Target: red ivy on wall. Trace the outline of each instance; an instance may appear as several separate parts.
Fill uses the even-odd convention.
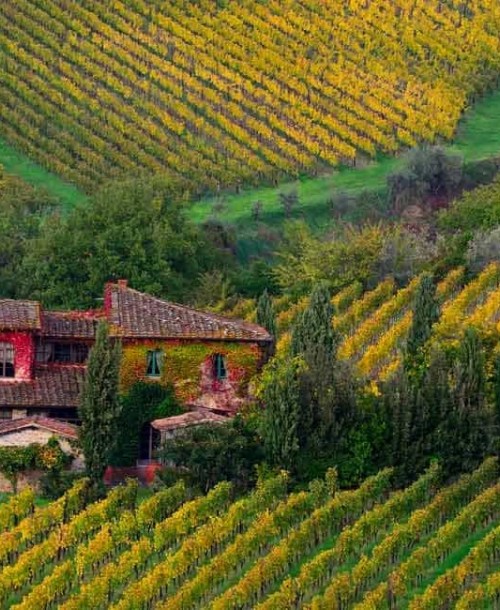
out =
[[[14,356],[15,380],[28,380],[32,378],[34,361],[35,349],[34,337],[30,333],[22,332],[0,332],[0,342],[6,342],[12,344],[14,348]]]

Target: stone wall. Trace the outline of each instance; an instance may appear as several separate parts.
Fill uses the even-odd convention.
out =
[[[27,471],[19,475],[18,480],[18,484],[17,488],[18,492],[22,490],[28,486],[38,489],[40,478],[45,474],[41,471],[37,470],[35,471]],[[0,492],[12,493],[13,489],[9,481],[0,473]]]

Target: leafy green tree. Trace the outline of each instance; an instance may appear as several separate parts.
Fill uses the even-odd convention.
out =
[[[294,355],[302,355],[308,365],[315,365],[317,360],[322,363],[325,359],[332,362],[335,357],[339,338],[334,329],[332,323],[334,312],[329,289],[326,283],[318,283],[314,288],[311,294],[308,306],[299,316],[293,327],[291,346]]]
[[[410,458],[413,462],[415,474],[422,471],[428,464],[430,458],[438,458],[441,464],[453,443],[453,436],[457,423],[455,419],[456,415],[451,394],[450,383],[450,363],[447,355],[441,348],[433,348],[428,357],[428,364],[419,378],[419,382],[413,386],[414,405],[413,412],[411,454]]]
[[[459,232],[464,233],[470,236],[477,230],[491,230],[500,224],[500,175],[491,184],[485,185],[464,193],[461,197],[454,201],[452,205],[441,212],[438,221],[438,227],[448,235],[453,235]]]
[[[201,308],[214,310],[223,309],[227,305],[229,300],[233,295],[233,288],[230,281],[220,269],[214,271],[207,271],[200,276],[196,293],[196,306]]]
[[[299,381],[298,376],[301,362],[295,359],[273,359],[263,371],[260,396],[263,407],[260,430],[265,456],[270,465],[288,469],[292,469],[299,447],[298,431],[300,406],[299,399]]]
[[[388,437],[387,451],[390,456],[390,464],[399,468],[400,483],[404,484],[411,476],[410,470],[411,450],[413,404],[413,398],[406,370],[402,366],[396,373],[385,385],[383,389],[383,406],[389,426],[390,433]]]
[[[120,430],[118,426],[121,407],[118,394],[118,383],[121,348],[120,344],[109,337],[107,323],[101,322],[97,327],[95,343],[89,354],[86,377],[78,412],[81,422],[79,433],[79,440],[83,451],[87,473],[97,489],[101,486],[104,473]]]
[[[127,278],[135,289],[176,300],[194,299],[198,279],[201,273],[226,263],[227,257],[208,238],[202,230],[187,220],[183,203],[176,195],[174,186],[162,177],[110,183],[84,204],[78,206],[67,215],[54,214],[43,223],[39,236],[30,242],[18,273],[23,279],[22,292],[28,297],[42,300],[47,307],[61,307],[68,308],[95,307],[102,295],[104,282],[119,278]]]
[[[31,241],[37,237],[44,217],[51,211],[55,202],[42,190],[33,188],[17,178],[4,174],[0,165],[0,296],[14,298],[21,296],[19,289],[22,278],[20,267],[24,257],[29,250]]]
[[[162,453],[164,459],[175,464],[173,475],[185,477],[189,485],[207,491],[217,483],[224,480],[232,481],[238,490],[245,491],[255,482],[257,465],[263,458],[262,448],[252,427],[240,416],[236,416],[233,420],[220,424],[196,426],[183,431],[165,443]],[[172,472],[167,471],[164,476],[171,478]]]
[[[257,298],[266,290],[271,294],[275,294],[279,292],[272,263],[262,258],[256,258],[250,262],[240,266],[235,269],[232,274],[231,279],[237,293],[246,298]]]
[[[273,340],[276,340],[277,334],[276,318],[272,301],[267,290],[265,290],[258,299],[257,306],[257,323],[268,331],[273,338]]]
[[[380,224],[366,225],[361,228],[349,225],[342,225],[333,232],[321,238],[316,237],[304,222],[291,222],[286,225],[284,236],[277,254],[278,262],[275,268],[275,273],[278,283],[284,290],[299,294],[308,293],[318,282],[326,282],[331,290],[336,291],[356,281],[360,281],[364,284],[369,282],[377,266],[382,249],[390,229]]]

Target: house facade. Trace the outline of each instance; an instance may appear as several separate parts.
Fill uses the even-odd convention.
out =
[[[0,421],[22,418],[41,417],[77,422],[77,408],[85,376],[87,356],[94,341],[96,326],[101,319],[109,323],[110,335],[122,343],[122,359],[120,373],[120,389],[125,393],[135,382],[142,381],[172,385],[179,400],[189,412],[199,410],[225,416],[235,413],[248,398],[248,381],[264,362],[272,340],[267,331],[257,325],[204,312],[156,298],[133,290],[122,280],[105,286],[103,307],[97,310],[62,312],[45,311],[39,302],[0,299]]]

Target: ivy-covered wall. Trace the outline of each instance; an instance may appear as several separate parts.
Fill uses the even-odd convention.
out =
[[[34,361],[34,339],[32,334],[24,332],[0,332],[0,342],[12,343],[15,352],[14,356],[15,380],[31,380]]]
[[[182,404],[227,408],[237,408],[246,394],[249,380],[259,367],[262,357],[261,347],[253,343],[223,342],[219,341],[201,342],[174,340],[162,341],[152,340],[126,341],[123,345],[121,372],[121,391],[126,392],[135,382],[144,380],[173,385],[178,399]],[[147,354],[148,350],[162,350],[164,354],[161,378],[150,378],[146,376],[147,362]],[[217,353],[225,355],[227,370],[227,378],[223,380],[215,379],[212,372],[212,356]]]

